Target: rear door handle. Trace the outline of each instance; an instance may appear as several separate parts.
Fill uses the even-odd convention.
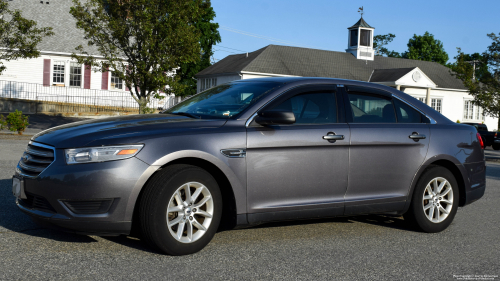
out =
[[[426,139],[426,136],[424,135],[414,134],[416,135],[409,135],[409,138],[412,139],[417,140],[422,139]]]
[[[323,139],[328,140],[344,140],[344,135],[329,135],[331,134],[323,136]]]

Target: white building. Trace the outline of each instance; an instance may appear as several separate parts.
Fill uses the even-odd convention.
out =
[[[43,38],[37,47],[42,55],[36,59],[22,59],[2,62],[7,68],[0,76],[0,97],[6,97],[24,99],[66,102],[111,106],[138,106],[122,79],[115,76],[112,70],[104,72],[99,71],[77,63],[71,56],[77,46],[82,45],[89,54],[97,58],[102,58],[95,47],[89,47],[82,31],[76,27],[76,21],[69,12],[74,3],[70,0],[58,1],[12,0],[8,2],[10,10],[20,10],[25,18],[36,21],[38,27],[52,27],[55,35]],[[148,105],[153,108],[166,107],[174,101],[173,95],[161,100],[154,100]]]
[[[286,46],[270,45],[256,51],[246,54],[231,55],[196,74],[198,81],[198,91],[234,80],[267,77],[282,77],[291,76],[314,77],[329,77],[372,82],[394,87],[424,102],[453,121],[485,123],[490,130],[497,129],[498,119],[484,116],[481,108],[471,104],[473,99],[461,82],[451,74],[450,69],[438,63],[406,59],[374,56],[373,42],[374,28],[369,25],[361,18],[356,24],[348,28],[348,47],[345,52],[339,52]]]

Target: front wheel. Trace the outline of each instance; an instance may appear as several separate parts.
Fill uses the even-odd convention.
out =
[[[448,227],[453,220],[458,208],[459,196],[457,183],[455,178],[449,170],[440,166],[430,166],[423,174],[416,185],[409,210],[404,216],[405,220],[409,221],[412,225],[425,232],[433,233],[442,231]]]
[[[185,255],[197,252],[204,248],[211,240],[215,234],[220,222],[222,207],[222,199],[218,185],[213,176],[206,171],[198,167],[189,165],[173,165],[159,172],[146,187],[140,201],[139,217],[143,237],[149,245],[169,255]]]

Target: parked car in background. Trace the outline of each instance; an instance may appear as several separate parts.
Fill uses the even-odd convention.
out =
[[[478,123],[461,123],[464,124],[474,126],[478,132],[481,136],[485,147],[490,146],[495,150],[500,150],[500,139],[497,140],[497,132],[492,131],[492,132],[488,131],[486,124]]]
[[[190,98],[159,114],[127,116],[78,122],[49,129],[34,136],[18,164],[13,180],[13,191],[18,207],[37,222],[82,234],[101,235],[129,235],[133,229],[140,230],[141,238],[154,248],[171,255],[184,255],[199,251],[209,243],[221,224],[227,227],[254,225],[272,221],[370,214],[401,216],[414,228],[427,232],[440,232],[450,225],[459,207],[467,205],[482,197],[485,190],[485,161],[480,136],[474,127],[454,123],[425,104],[406,94],[389,87],[365,82],[338,79],[289,77],[241,80],[216,86]]]

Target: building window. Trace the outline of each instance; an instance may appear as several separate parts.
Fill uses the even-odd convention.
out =
[[[111,89],[120,90],[124,89],[123,88],[123,80],[117,76],[113,71],[111,74]]]
[[[358,44],[358,30],[356,29],[350,31],[350,46],[357,46]]]
[[[482,120],[484,118],[483,109],[480,107],[476,105],[477,106],[473,106],[475,107],[476,116],[476,120]]]
[[[217,85],[217,78],[208,78],[204,79],[201,79],[201,82],[200,91],[203,91],[211,88]]]
[[[55,61],[53,65],[53,84],[58,84],[64,86],[65,81],[64,80],[65,69],[65,65],[64,61]]]
[[[418,100],[424,103],[426,103],[426,102],[424,97],[418,97]]]
[[[370,47],[371,45],[371,31],[369,30],[363,30],[362,28],[361,33],[360,40],[360,44],[361,46],[365,46]]]
[[[431,99],[431,107],[440,113],[442,113],[442,99]]]
[[[75,62],[71,62],[70,67],[70,86],[81,87],[82,79],[82,69],[81,65]]]
[[[470,101],[465,101],[464,106],[464,119],[467,120],[472,120],[473,118],[473,106],[472,101],[468,100]]]

